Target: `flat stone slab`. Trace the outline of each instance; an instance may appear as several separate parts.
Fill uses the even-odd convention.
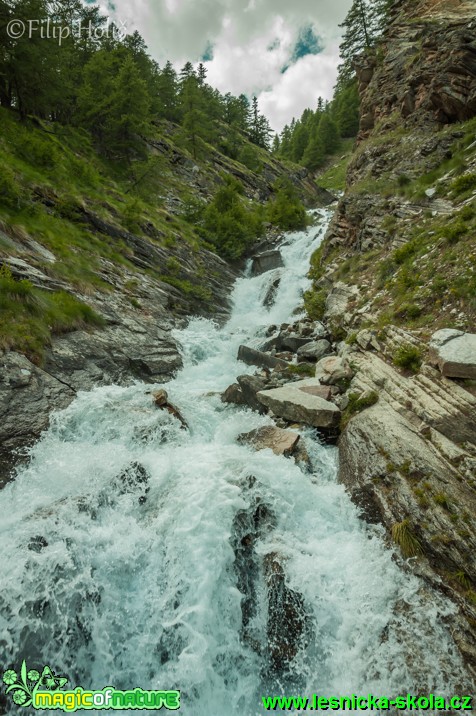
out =
[[[341,413],[337,406],[316,394],[309,393],[309,387],[314,392],[316,388],[320,388],[319,381],[310,379],[287,384],[280,388],[259,392],[257,396],[258,400],[280,417],[289,420],[319,428],[332,428],[338,425]]]
[[[240,435],[238,439],[239,443],[246,443],[251,445],[258,451],[265,449],[270,449],[277,455],[286,457],[292,455],[296,448],[301,437],[296,433],[271,426],[265,426],[244,434]]]
[[[472,379],[476,379],[476,334],[465,333],[462,331],[451,329],[443,329],[435,333],[432,337],[430,343],[430,355],[431,359],[438,367],[444,376],[451,378]]]

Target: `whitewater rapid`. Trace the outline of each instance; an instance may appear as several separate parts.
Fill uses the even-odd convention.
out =
[[[319,226],[287,236],[283,268],[258,277],[239,278],[234,289],[232,314],[226,327],[198,317],[176,335],[182,347],[185,368],[165,387],[191,428],[184,431],[172,416],[153,407],[149,386],[108,387],[81,394],[67,409],[53,416],[50,428],[31,452],[31,461],[0,494],[2,561],[0,605],[0,651],[5,668],[27,661],[29,668],[41,669],[44,664],[69,677],[69,685],[97,689],[110,685],[123,689],[180,689],[184,716],[256,716],[264,713],[260,696],[280,692],[327,695],[368,694],[391,696],[409,693],[454,693],[464,671],[446,625],[454,608],[442,598],[428,593],[419,580],[397,566],[378,529],[366,526],[337,480],[337,449],[320,444],[311,430],[304,437],[314,467],[309,475],[291,459],[277,457],[268,450],[258,452],[237,443],[237,436],[272,421],[251,411],[223,405],[219,394],[241,374],[254,371],[236,360],[239,344],[251,342],[270,325],[291,321],[307,286],[308,258],[321,241],[331,216],[330,211],[319,211]],[[308,627],[288,675],[269,674],[265,643],[269,620],[266,583],[259,571],[252,573],[257,608],[247,628],[252,638],[242,639],[242,594],[238,587],[236,547],[238,517],[263,504],[273,517],[271,526],[260,533],[253,548],[257,561],[276,553],[284,566],[288,588],[301,595]],[[269,288],[279,275],[281,280],[272,308],[262,305]],[[149,475],[148,483],[130,481],[127,490],[118,476],[138,473]]]

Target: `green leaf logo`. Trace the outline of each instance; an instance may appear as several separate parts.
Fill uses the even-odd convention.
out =
[[[45,690],[56,691],[63,688],[67,683],[69,679],[55,675],[51,670],[49,666],[44,667],[41,675],[36,669],[27,670],[26,663],[24,659],[20,671],[20,678],[14,669],[9,669],[3,673],[3,682],[6,686],[6,693],[11,695],[13,702],[20,706],[26,707],[31,706],[34,694],[38,690]]]

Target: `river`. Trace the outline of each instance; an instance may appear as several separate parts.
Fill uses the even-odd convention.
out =
[[[318,441],[312,431],[303,436],[314,466],[308,475],[294,461],[236,443],[239,435],[271,421],[248,410],[223,405],[218,395],[241,374],[253,371],[236,360],[238,347],[255,339],[267,326],[290,321],[306,287],[310,254],[321,242],[332,213],[322,210],[316,227],[289,236],[282,252],[285,265],[274,305],[265,309],[263,299],[276,274],[239,278],[234,289],[232,315],[224,328],[197,317],[176,335],[183,349],[184,369],[167,387],[170,400],[177,405],[191,427],[187,432],[172,416],[154,407],[146,384],[107,387],[81,394],[67,409],[53,416],[50,428],[31,451],[31,461],[1,493],[2,586],[0,600],[0,648],[5,666],[19,666],[23,658],[35,670],[47,663],[56,673],[68,675],[70,687],[104,688],[180,689],[184,716],[253,716],[264,713],[260,696],[283,693],[335,695],[357,694],[448,693],[457,688],[463,669],[447,627],[454,607],[440,596],[428,593],[422,582],[399,566],[378,528],[365,525],[337,479],[337,450]],[[263,566],[272,554],[284,568],[288,593],[295,594],[304,625],[285,670],[270,666],[269,641],[274,619],[282,626],[283,616],[271,598]],[[245,539],[251,528],[252,548]]]

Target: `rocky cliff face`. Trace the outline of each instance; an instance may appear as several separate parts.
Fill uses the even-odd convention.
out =
[[[374,54],[358,58],[356,64],[362,103],[362,119],[359,137],[347,176],[347,187],[322,248],[313,259],[314,290],[307,300],[312,317],[325,321],[340,344],[338,351],[354,375],[340,404],[365,407],[346,422],[340,440],[341,479],[368,521],[382,523],[406,565],[452,598],[459,609],[451,624],[470,670],[476,671],[476,400],[474,336],[466,338],[460,365],[446,373],[444,356],[436,356],[439,338],[430,346],[431,335],[438,329],[453,329],[452,337],[475,332],[476,132],[476,3],[463,0],[396,1],[392,23],[380,48]]]

